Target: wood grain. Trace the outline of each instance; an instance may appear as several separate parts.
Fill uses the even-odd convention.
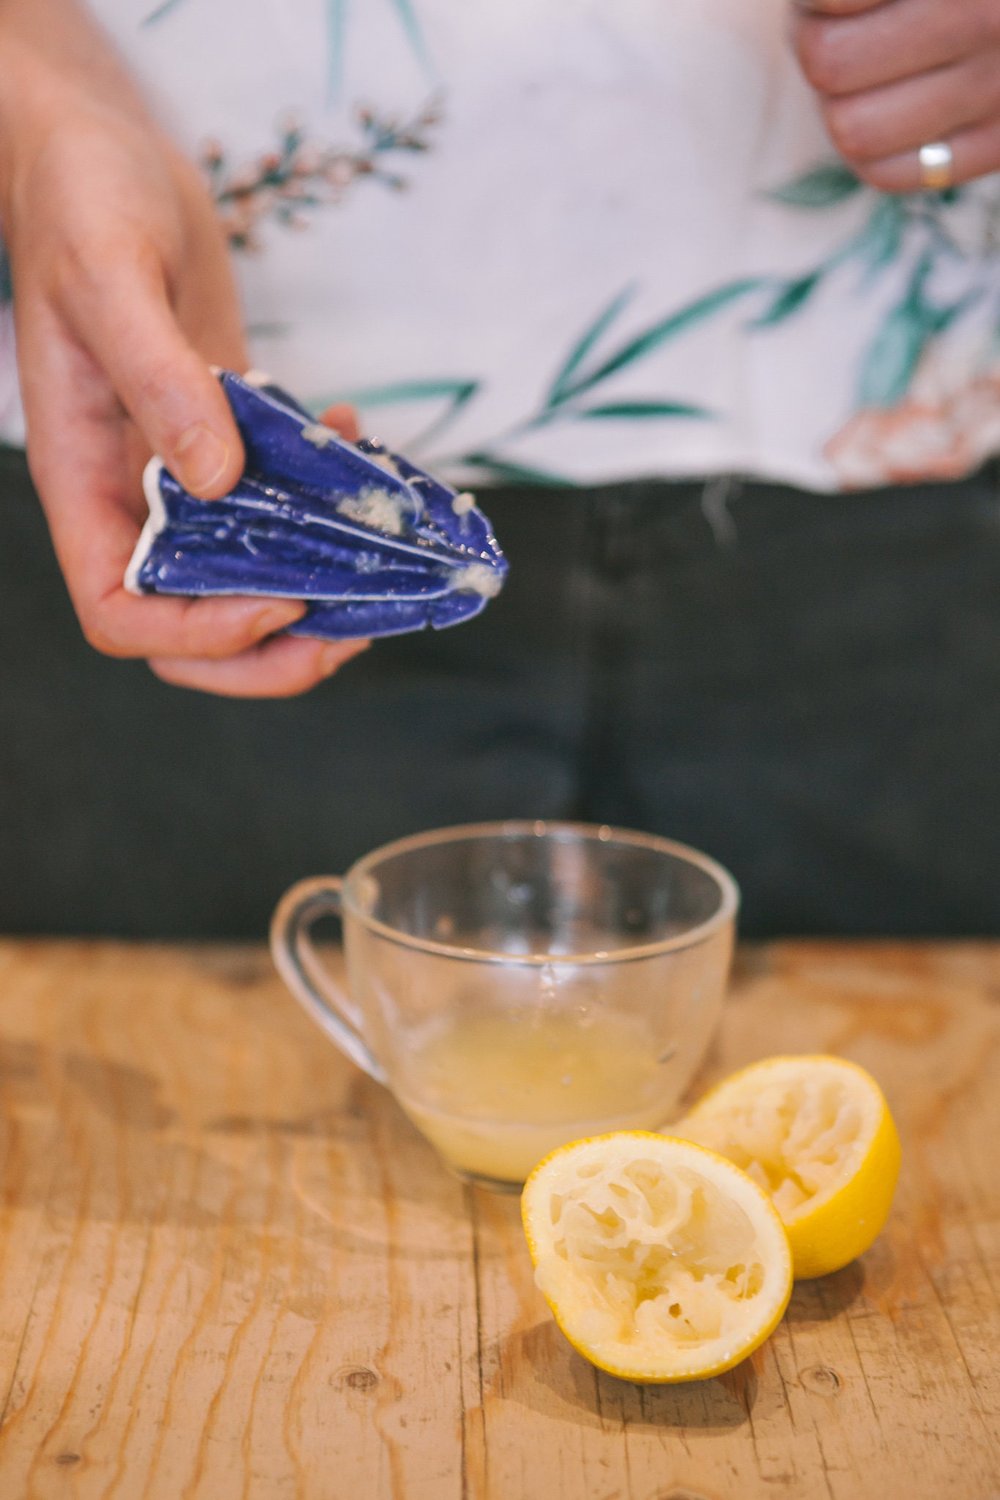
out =
[[[596,1373],[559,1335],[534,1287],[514,1201],[467,1189],[448,1177],[387,1095],[339,1058],[285,996],[262,950],[0,942],[0,1495],[5,1500],[286,1500],[719,1500],[729,1496],[824,1500],[995,1500],[1000,1494],[1000,946],[782,944],[743,952],[706,1079],[773,1051],[836,1050],[868,1066],[883,1082],[900,1125],[906,1155],[898,1202],[887,1231],[863,1260],[827,1280],[801,1285],[777,1334],[745,1364],[712,1382],[646,1390]]]

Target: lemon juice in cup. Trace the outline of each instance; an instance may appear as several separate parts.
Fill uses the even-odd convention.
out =
[[[641,1025],[612,1013],[575,1015],[546,1009],[543,1003],[532,1012],[500,1008],[487,1002],[470,1004],[463,1015],[429,1024],[425,1033],[414,1038],[397,1094],[403,1109],[449,1164],[462,1173],[517,1185],[543,1155],[569,1139],[613,1129],[661,1123],[664,1113],[661,1072],[669,1057],[657,1058]]]
[[[308,1012],[357,1064],[386,1085],[453,1172],[489,1187],[516,1188],[546,1152],[580,1136],[627,1128],[652,1128],[668,1119],[703,1055],[720,1010],[732,949],[738,893],[729,874],[707,856],[659,837],[599,826],[533,822],[474,825],[416,835],[365,855],[342,880],[324,876],[301,882],[281,900],[272,925],[272,948],[279,971]],[[333,983],[310,936],[314,920],[331,911],[343,917],[347,993]]]

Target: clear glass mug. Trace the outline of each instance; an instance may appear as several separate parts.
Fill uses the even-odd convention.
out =
[[[347,1057],[391,1090],[409,1117],[457,1175],[494,1188],[516,1188],[545,1153],[570,1140],[614,1129],[655,1128],[667,1121],[703,1057],[719,1016],[731,962],[739,891],[728,871],[702,853],[659,837],[601,826],[535,821],[470,825],[422,833],[376,849],[354,864],[343,879],[324,875],[299,882],[284,895],[274,914],[270,940],[276,967],[292,993]],[[317,919],[332,913],[342,918],[348,992],[329,975],[310,933]]]

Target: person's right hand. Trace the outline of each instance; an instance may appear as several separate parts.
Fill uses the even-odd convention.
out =
[[[18,69],[18,111],[8,111],[0,160],[0,211],[12,265],[19,367],[27,420],[29,463],[50,527],[56,552],[85,636],[98,649],[111,655],[147,658],[154,672],[168,682],[232,696],[283,696],[306,691],[363,647],[359,642],[331,643],[273,635],[305,612],[298,602],[272,599],[188,600],[132,595],[123,588],[124,572],[145,515],[140,471],[151,452],[158,452],[190,491],[204,498],[218,498],[236,483],[244,462],[239,434],[209,362],[242,371],[248,363],[228,252],[209,197],[195,169],[161,136],[125,83],[116,96],[107,83],[23,54]]]
[[[816,91],[832,143],[857,176],[884,192],[911,194],[926,188],[919,155],[921,146],[945,143],[953,155],[947,178],[949,185],[967,182],[1000,170],[1000,0],[797,0],[791,38],[805,76]]]

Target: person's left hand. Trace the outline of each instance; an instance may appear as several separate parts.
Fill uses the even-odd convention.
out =
[[[922,175],[918,152],[922,146],[945,141],[954,153],[950,181],[958,184],[1000,169],[1000,0],[795,0],[792,40],[805,76],[819,94],[828,131],[837,150],[861,179],[886,192],[914,192],[928,186]]]

